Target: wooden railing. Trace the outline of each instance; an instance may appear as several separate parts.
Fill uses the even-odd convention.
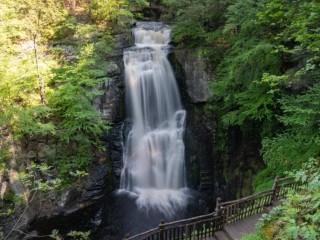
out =
[[[124,240],[199,240],[211,237],[218,231],[223,229],[223,226],[238,221],[255,214],[264,212],[269,207],[282,198],[287,194],[289,190],[297,190],[301,183],[293,181],[294,179],[290,177],[288,178],[280,178],[276,177],[274,181],[273,189],[265,191],[237,200],[225,202],[222,203],[220,198],[217,198],[217,200],[215,212],[209,214],[191,218],[168,223],[161,221],[158,227],[137,235],[131,237],[127,235]]]
[[[168,223],[164,223],[164,221],[161,221],[158,228],[155,228],[143,233],[136,235],[132,237],[126,236],[125,240],[126,239],[135,240],[170,240],[174,239],[176,240],[185,239],[183,240],[192,239],[202,239],[213,236],[215,232],[221,229],[223,225],[219,225],[218,217],[215,212],[210,214],[209,214],[187,219],[177,221]]]
[[[221,203],[219,203],[219,198],[217,204],[216,211],[219,215],[223,217],[223,224],[227,224],[236,222],[241,220],[249,216],[259,213],[263,212],[267,206],[272,206],[272,198],[273,190],[268,190],[242,199]]]

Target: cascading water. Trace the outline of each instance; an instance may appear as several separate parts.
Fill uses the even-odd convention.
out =
[[[121,175],[120,192],[127,192],[137,198],[136,202],[138,207],[146,210],[155,209],[167,215],[172,215],[176,209],[186,206],[188,197],[187,196],[185,176],[183,135],[185,123],[186,112],[182,108],[179,94],[174,74],[167,57],[170,39],[170,27],[158,22],[139,22],[133,32],[135,39],[135,46],[128,49],[124,52],[124,59],[126,80],[127,106],[132,123],[132,128],[126,139],[123,161],[124,166]]]

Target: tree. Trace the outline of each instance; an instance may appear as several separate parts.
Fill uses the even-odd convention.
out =
[[[282,175],[287,170],[299,168],[306,158],[319,156],[319,107],[318,100],[320,76],[320,40],[319,36],[320,22],[320,3],[316,1],[299,0],[295,1],[285,0],[232,0],[228,1],[210,0],[195,1],[185,0],[180,0],[165,1],[171,10],[171,15],[175,22],[173,29],[173,38],[176,43],[188,47],[201,49],[200,54],[207,62],[207,66],[212,66],[215,77],[212,82],[212,97],[211,102],[207,104],[207,114],[215,117],[217,130],[217,134],[213,136],[222,152],[226,150],[225,145],[228,140],[228,132],[235,127],[240,130],[243,136],[256,135],[256,141],[262,143],[261,154],[268,168],[257,175],[257,179],[263,183],[273,178],[275,174]],[[263,175],[264,181],[259,180]]]
[[[59,22],[63,20],[66,15],[66,13],[63,8],[62,1],[46,0],[28,0],[26,1],[18,0],[16,1],[12,1],[7,3],[9,8],[13,10],[15,15],[13,18],[14,20],[18,20],[20,25],[19,28],[23,29],[22,35],[20,40],[25,41],[32,41],[33,43],[34,56],[35,66],[37,71],[37,75],[39,88],[39,92],[41,103],[45,105],[47,102],[45,95],[45,84],[42,72],[40,66],[40,55],[38,45],[39,42],[43,43],[54,36],[54,32],[53,28],[59,24]],[[15,42],[19,39],[14,39]]]

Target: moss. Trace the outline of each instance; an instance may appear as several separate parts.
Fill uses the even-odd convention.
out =
[[[257,186],[254,191],[257,192],[268,190],[272,189],[272,188],[274,181],[275,180],[270,180],[266,182]]]
[[[274,174],[269,167],[260,171],[254,176],[253,181],[252,183],[256,193],[258,191],[270,189],[274,180]],[[271,186],[270,187],[270,188],[267,187]]]
[[[10,189],[9,191],[5,192],[3,198],[3,202],[8,204],[10,203],[14,203],[16,199],[16,194]]]
[[[265,235],[267,239],[273,239],[273,237],[278,230],[277,224],[275,224],[272,222],[269,223],[262,228],[262,234],[264,237]]]

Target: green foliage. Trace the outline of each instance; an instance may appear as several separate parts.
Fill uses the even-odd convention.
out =
[[[274,180],[265,181],[267,180],[264,178],[261,184],[257,185],[256,189],[255,187],[255,192],[257,193],[263,191],[272,189],[272,188],[274,181]]]
[[[301,131],[313,132],[318,130],[318,133],[320,133],[319,129],[320,125],[319,117],[320,115],[320,103],[317,98],[320,93],[320,82],[315,84],[302,94],[297,96],[284,96],[280,101],[281,107],[283,110],[284,115],[279,117],[279,119],[284,125],[295,129]]]
[[[288,240],[301,239],[310,239],[314,240],[319,239],[320,235],[319,225],[320,223],[320,179],[319,174],[320,160],[312,158],[304,164],[302,169],[290,174],[295,177],[297,181],[301,181],[304,185],[295,193],[290,192],[280,206],[273,208],[268,214],[264,214],[262,219],[257,226],[257,232],[243,238],[244,240],[257,239],[284,239]]]
[[[94,20],[99,21],[105,21],[109,22],[116,23],[121,26],[127,26],[127,24],[131,24],[134,16],[130,9],[147,7],[149,4],[147,0],[107,0],[109,1],[101,0],[92,0],[89,5],[90,11],[90,15]]]
[[[72,239],[81,240],[86,240],[90,239],[90,236],[91,232],[89,231],[85,232],[79,231],[73,231],[75,230],[71,231],[66,235]],[[54,229],[50,235],[48,236],[51,238],[56,240],[61,239],[62,239],[60,235],[58,230]]]
[[[70,175],[77,178],[81,178],[88,175],[89,174],[83,171],[76,170],[75,172],[70,172]]]
[[[284,114],[278,117],[279,121],[285,125],[287,130],[285,133],[281,133],[272,138],[267,138],[263,140],[262,152],[265,160],[269,168],[281,175],[286,170],[299,168],[303,162],[303,159],[310,157],[315,157],[320,155],[320,130],[319,126],[320,108],[320,104],[317,97],[320,95],[320,84],[318,83],[302,94],[295,96],[284,96],[279,101]]]
[[[91,3],[90,8],[92,17],[99,20],[116,21],[120,15],[124,14],[125,15],[129,13],[123,9],[123,7],[126,1],[124,0],[113,0],[109,1],[97,0],[92,0]]]
[[[87,45],[81,52],[79,60],[75,66],[73,65],[67,66],[57,77],[54,83],[59,83],[60,85],[56,91],[51,94],[49,107],[50,105],[53,112],[60,117],[59,135],[63,141],[70,142],[70,140],[75,139],[78,134],[97,136],[104,130],[106,130],[98,112],[91,106],[91,101],[101,93],[96,89],[97,85],[104,79],[96,79],[95,76],[99,73],[99,69],[92,69],[90,65],[94,64],[93,51],[93,45]]]
[[[8,106],[6,107],[5,114],[0,117],[0,121],[4,125],[10,126],[12,132],[15,133],[15,138],[20,139],[26,136],[34,136],[36,135],[40,136],[44,136],[48,134],[55,134],[55,126],[50,122],[46,122],[42,120],[48,119],[51,114],[50,111],[51,111],[48,107],[41,105],[35,107],[29,108],[16,107]]]
[[[60,238],[59,233],[60,232],[56,229],[53,229],[55,230],[52,230],[51,234],[49,236],[50,238],[55,239],[55,240]]]
[[[39,164],[32,163],[27,167],[26,171],[24,171],[20,172],[19,177],[22,183],[32,191],[37,191],[44,192],[58,189],[61,185],[62,184],[62,180],[58,178],[52,179],[49,181],[43,177],[50,175],[49,174],[49,172],[52,168],[53,167],[46,165],[48,164],[43,164],[39,165]]]
[[[55,34],[55,29],[64,18],[67,12],[63,8],[63,1],[49,0],[17,0],[15,1],[5,0],[0,3],[1,24],[3,24],[0,31],[0,42],[2,41],[10,45],[9,39],[13,40],[16,44],[20,40],[31,40],[35,37],[39,37],[43,40],[51,38]]]
[[[22,201],[22,200],[21,196],[20,196],[16,194],[11,190],[10,190],[6,192],[3,197],[2,201],[5,203],[18,203]],[[4,215],[9,215],[12,213],[8,212]]]
[[[46,163],[59,169],[59,175],[65,184],[75,177],[69,173],[84,173],[91,162],[95,149],[102,149],[99,145],[99,137],[101,133],[109,129],[109,124],[101,118],[100,112],[92,106],[92,101],[102,93],[97,88],[106,80],[105,73],[107,68],[104,57],[110,52],[113,42],[110,28],[93,22],[87,23],[88,17],[86,11],[81,12],[81,17],[72,15],[64,6],[63,1],[44,0],[11,1],[5,0],[0,2],[0,59],[1,63],[0,70],[0,125],[12,136],[14,141],[28,142],[31,138],[47,137],[51,140],[48,147],[44,152]],[[122,15],[122,2],[116,1],[96,1],[91,4],[99,3],[108,5],[100,9],[111,16],[103,15],[104,21],[113,21],[114,17]],[[64,42],[72,42],[72,58],[67,58],[64,54],[64,49],[56,46],[51,40],[58,40]],[[39,77],[45,82],[46,105],[41,104],[41,100],[39,92]],[[6,162],[10,159],[10,154],[5,147],[1,151],[1,170],[5,171]],[[31,182],[39,190],[50,190],[46,182]],[[28,165],[25,159],[19,159],[21,165]],[[31,177],[29,169],[25,174],[25,178]],[[36,48],[38,57],[34,58]],[[85,2],[84,7],[91,8]],[[143,4],[142,0],[137,4]],[[36,176],[41,178],[41,174]],[[106,9],[109,5],[110,9]]]
[[[247,235],[246,235],[242,237],[242,240],[267,240],[269,239],[256,233],[252,233]]]
[[[48,192],[58,190],[66,184],[79,184],[79,180],[84,177],[95,154],[103,150],[99,139],[101,134],[109,129],[110,123],[103,120],[99,111],[91,105],[102,93],[99,89],[106,80],[105,76],[108,69],[106,59],[114,43],[111,33],[118,25],[127,27],[131,25],[132,15],[129,10],[132,6],[146,7],[149,2],[142,0],[112,0],[74,1],[76,8],[70,9],[65,6],[66,0],[2,0],[0,4],[0,127],[1,132],[0,143],[0,175],[6,176],[9,168],[20,172],[19,178],[25,186],[23,198],[10,191],[6,193],[5,200],[14,210],[14,204],[30,201],[39,197],[43,201],[47,196]],[[70,232],[69,237],[76,239],[89,239],[90,232]],[[51,237],[57,239],[61,239],[56,230]],[[16,222],[16,226],[20,225],[21,216]],[[32,150],[32,155],[23,152]],[[27,202],[26,209],[30,206]],[[7,216],[9,211],[2,216]],[[18,226],[15,230],[19,231]]]
[[[205,42],[207,37],[209,37],[208,30],[213,29],[221,23],[222,13],[226,6],[226,1],[222,1],[202,0],[197,2],[189,0],[178,1],[166,1],[170,8],[171,13],[175,18],[176,23],[173,27],[173,40],[176,42],[180,42],[182,41],[190,46],[197,44],[199,42]]]
[[[78,25],[77,20],[75,17],[76,16],[69,15],[64,19],[63,19],[59,25],[57,27],[53,37],[54,40],[64,39],[72,37],[75,33],[76,29]]]
[[[74,239],[81,240],[85,240],[89,239],[91,233],[90,231],[84,232],[76,231],[72,231],[68,233],[67,236],[69,236],[73,238]]]
[[[242,1],[231,1],[232,3],[228,7],[225,14],[226,18],[226,20],[224,28],[224,32],[227,33],[235,33],[241,31],[241,34],[249,32],[249,35],[252,30],[256,31],[255,24],[254,25],[255,16],[257,12],[256,3],[256,1],[252,0],[244,0]]]
[[[319,156],[319,136],[315,140],[312,136],[290,133],[285,133],[271,139],[267,138],[262,141],[263,145],[262,150],[264,158],[269,168],[273,170],[277,174],[282,175],[285,171],[299,168],[303,162],[304,157],[315,156]]]
[[[267,189],[275,175],[283,175],[285,171],[300,168],[306,158],[320,156],[319,108],[320,58],[320,3],[316,1],[265,0],[261,1],[247,0],[232,0],[228,1],[210,0],[195,1],[185,0],[163,1],[169,8],[169,17],[174,20],[173,33],[173,41],[183,47],[190,47],[201,50],[197,53],[207,61],[206,66],[215,73],[212,83],[212,98],[206,107],[206,113],[215,123],[214,141],[220,151],[230,152],[228,141],[229,130],[235,126],[239,128],[244,136],[256,133],[262,146],[261,155],[267,166],[266,170],[258,174],[253,183],[256,189]]]
[[[58,165],[60,175],[69,178],[69,173],[75,169],[81,169],[83,170],[87,168],[92,158],[92,151],[96,144],[101,133],[108,130],[109,126],[107,122],[101,119],[100,113],[91,105],[92,100],[102,93],[97,88],[101,82],[106,79],[100,76],[103,71],[102,67],[97,62],[100,56],[95,49],[96,45],[92,44],[87,44],[85,40],[78,56],[78,61],[74,64],[68,64],[61,68],[57,69],[56,75],[52,80],[51,84],[59,86],[48,97],[49,105],[52,110],[57,126],[56,135],[59,139],[58,150],[54,157],[60,159]],[[92,31],[84,30],[88,33],[86,38],[91,39],[93,36]],[[91,29],[93,27],[87,26]]]
[[[44,82],[47,82],[51,76],[50,72],[56,63],[51,57],[47,57],[46,65],[41,62],[37,67],[35,63],[34,48],[35,39],[38,38],[44,41],[52,36],[52,32],[59,22],[65,15],[64,11],[61,7],[61,2],[57,1],[31,1],[2,1],[0,4],[1,23],[0,36],[0,60],[2,63],[0,67],[0,88],[1,94],[0,99],[1,103],[0,108],[0,124],[10,129],[15,138],[21,138],[27,134],[34,134],[45,135],[49,133],[54,133],[54,127],[51,122],[42,121],[50,115],[50,109],[40,105],[38,75],[41,74]],[[44,48],[41,46],[37,46],[38,56],[44,54]]]

